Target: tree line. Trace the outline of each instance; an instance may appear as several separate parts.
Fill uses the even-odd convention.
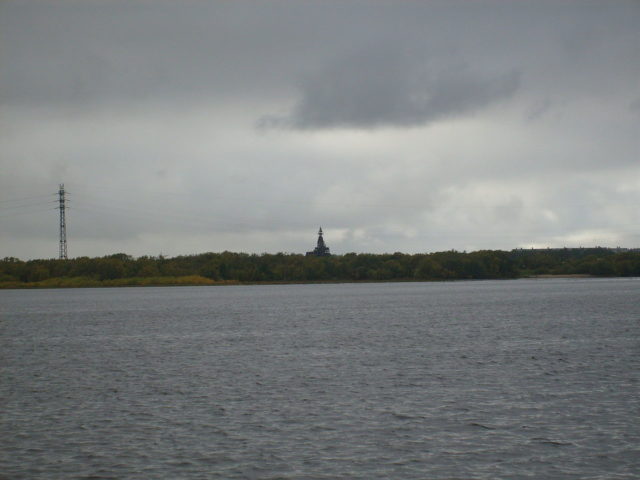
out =
[[[417,281],[471,279],[504,279],[543,275],[640,276],[640,251],[619,251],[603,248],[559,249],[534,250],[518,249],[510,251],[488,250],[469,252],[448,251],[420,254],[361,254],[351,253],[326,257],[314,257],[291,253],[253,254],[228,252],[188,255],[169,258],[162,256],[144,256],[135,258],[123,253],[94,258],[80,257],[67,260],[49,259],[23,261],[10,257],[0,260],[0,287],[38,286],[81,286],[167,284],[209,284],[224,283],[352,281]]]

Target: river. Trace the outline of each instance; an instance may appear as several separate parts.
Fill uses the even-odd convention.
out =
[[[0,290],[0,439],[0,479],[24,479],[627,479],[640,478],[640,278],[621,279],[564,279],[401,283],[34,290]]]

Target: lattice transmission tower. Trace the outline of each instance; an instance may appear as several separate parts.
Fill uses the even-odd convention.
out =
[[[66,193],[64,188],[64,184],[60,184],[58,193],[59,199],[60,222],[59,255],[59,259],[67,259],[67,257],[66,223],[65,215],[66,205]]]

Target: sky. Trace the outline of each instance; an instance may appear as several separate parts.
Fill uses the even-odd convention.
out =
[[[6,0],[0,2],[0,257],[57,258],[59,234],[58,188],[63,183],[67,192],[66,227],[69,257],[116,254],[177,256],[208,252],[303,253],[314,248],[320,225],[332,253],[420,253],[433,251],[596,246],[640,248],[640,3],[632,1],[407,1],[399,0],[182,1]]]

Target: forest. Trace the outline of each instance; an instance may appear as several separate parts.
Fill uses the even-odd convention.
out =
[[[80,257],[66,260],[50,259],[24,261],[10,257],[0,260],[0,288],[121,286],[136,285],[214,285],[218,284],[395,281],[427,281],[477,279],[505,279],[552,275],[622,276],[640,276],[640,250],[627,251],[604,248],[565,248],[561,249],[517,249],[509,251],[485,250],[470,252],[447,251],[421,254],[382,254],[350,253],[325,257],[316,257],[290,253],[254,254],[228,252],[188,255],[169,258],[162,256],[143,256],[135,258],[123,253],[94,258]]]

